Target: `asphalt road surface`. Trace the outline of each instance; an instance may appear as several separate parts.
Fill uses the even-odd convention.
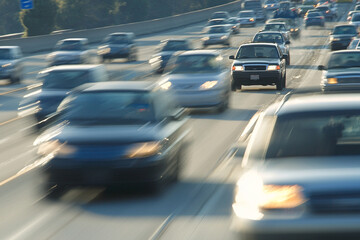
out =
[[[301,39],[291,41],[291,64],[287,69],[287,88],[280,92],[269,86],[243,87],[242,91],[232,93],[230,108],[221,115],[211,111],[195,111],[191,113],[192,143],[187,155],[185,165],[179,182],[168,186],[158,194],[143,193],[141,189],[114,193],[100,189],[73,189],[60,195],[58,200],[52,200],[47,197],[47,192],[42,189],[42,177],[37,168],[42,163],[37,161],[35,149],[32,144],[37,135],[30,127],[31,121],[17,117],[17,106],[23,96],[32,92],[27,86],[37,83],[35,79],[36,73],[46,66],[45,58],[47,53],[43,53],[26,57],[26,77],[20,85],[8,85],[6,79],[0,82],[0,239],[116,239],[235,239],[230,229],[230,218],[234,184],[239,173],[237,169],[238,163],[228,156],[229,150],[241,133],[251,116],[259,110],[280,99],[288,92],[299,87],[319,86],[321,75],[316,66],[324,63],[326,55],[329,51],[327,46],[329,33],[335,22],[329,22],[325,29],[315,28],[303,29]],[[106,65],[113,80],[155,80],[158,76],[150,74],[151,69],[147,62],[153,53],[160,40],[168,38],[191,38],[198,47],[204,23],[163,33],[139,38],[139,62],[129,63],[119,60]],[[226,57],[233,55],[240,44],[249,41],[260,28],[262,24],[251,28],[242,28],[240,33],[232,38],[232,48],[215,46]],[[345,15],[352,4],[339,4],[339,21],[344,21]]]

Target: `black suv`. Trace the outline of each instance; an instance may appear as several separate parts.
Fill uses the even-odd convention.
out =
[[[347,24],[342,24],[344,25],[339,25],[335,26],[333,30],[330,34],[330,43],[329,43],[331,51],[337,50],[346,49],[352,40],[352,39],[358,35],[357,28],[356,26]]]
[[[286,61],[287,55],[282,53],[278,45],[273,43],[251,43],[241,45],[237,52],[236,56],[230,56],[229,58],[234,60],[232,67],[232,82],[231,87],[233,91],[240,90],[242,85],[276,85],[276,90],[282,90],[286,85]]]

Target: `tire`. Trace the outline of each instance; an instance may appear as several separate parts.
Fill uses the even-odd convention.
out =
[[[276,83],[276,90],[282,90],[283,88],[283,78],[279,79],[278,80]]]
[[[223,102],[221,102],[223,103],[219,105],[216,110],[217,110],[218,113],[222,113],[228,109],[229,105],[229,93],[228,93]]]
[[[241,84],[236,84],[235,80],[234,82],[233,80],[231,83],[231,91],[235,91],[234,92],[238,90],[241,90],[242,87]]]
[[[13,77],[14,76],[10,77],[10,82],[11,84],[15,84],[19,83],[19,78]]]
[[[286,60],[286,65],[290,65],[290,56],[289,54]]]
[[[286,72],[285,72],[282,83],[284,89],[285,87],[286,89]]]

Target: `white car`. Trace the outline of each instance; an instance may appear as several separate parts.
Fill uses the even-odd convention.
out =
[[[19,46],[0,46],[0,79],[9,79],[12,84],[20,82],[23,76],[23,62],[22,53]]]
[[[359,27],[360,25],[360,13],[357,13],[353,15],[350,22],[349,23],[356,26],[357,27]]]
[[[245,11],[240,11],[237,16],[239,18],[241,26],[249,25],[254,26],[256,25],[256,15],[254,11],[252,10],[247,10]]]

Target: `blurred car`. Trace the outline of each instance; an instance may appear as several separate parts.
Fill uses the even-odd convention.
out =
[[[262,4],[260,0],[245,0],[243,3],[243,10],[252,10],[254,11],[256,16],[256,20],[261,20],[266,21],[267,18],[266,11],[263,9]]]
[[[235,153],[239,156],[233,160],[241,163],[241,172],[235,187],[231,228],[238,233],[238,240],[283,239],[356,239],[360,234],[359,226],[360,222],[359,178],[360,166],[359,158],[360,152],[360,129],[359,125],[360,117],[360,94],[306,94],[298,96],[287,97],[282,101],[273,104],[257,116],[248,132],[242,138],[248,143],[244,155]]]
[[[139,82],[109,82],[84,85],[75,90],[62,102],[57,111],[52,117],[54,122],[35,140],[34,144],[38,149],[38,153],[41,159],[47,159],[42,168],[48,186],[56,185],[65,187],[72,186],[116,186],[124,184],[143,183],[150,184],[156,187],[166,180],[174,181],[178,179],[186,148],[188,131],[187,126],[187,118],[184,109],[177,106],[170,93],[161,89],[153,82]]]
[[[271,23],[282,22],[286,24],[286,28],[290,30],[290,37],[296,39],[300,37],[301,33],[301,28],[298,22],[298,21],[295,20],[291,18],[276,18],[274,19],[270,19],[265,23]]]
[[[350,11],[348,14],[347,21],[349,21],[350,22],[352,18],[353,15],[359,13],[360,13],[360,11]]]
[[[352,49],[356,49],[357,48],[360,41],[360,39],[358,38],[354,38],[350,43],[348,47],[346,48],[350,50]]]
[[[240,11],[238,14],[238,17],[240,21],[241,26],[249,25],[254,26],[256,25],[256,16],[254,11],[252,10],[248,10],[244,11]]]
[[[252,41],[254,43],[276,43],[280,48],[283,54],[287,56],[286,59],[286,65],[289,65],[290,63],[290,46],[289,48],[290,41],[285,39],[284,35],[283,34],[279,32],[267,31],[256,33]]]
[[[42,126],[41,122],[55,112],[61,102],[69,93],[72,89],[86,83],[91,83],[107,81],[108,79],[105,67],[102,65],[68,65],[64,66],[57,66],[48,68],[38,73],[37,77],[37,81],[42,83],[41,89],[33,93],[24,96],[23,100],[20,103],[18,111],[20,116],[33,115],[38,123],[38,127],[41,128]]]
[[[303,0],[302,3],[304,5],[312,5],[313,6],[317,4],[317,0]]]
[[[224,26],[230,30],[232,30],[233,25],[229,23],[227,19],[221,18],[223,19],[213,19],[209,20],[205,28],[204,29],[205,32],[209,30],[210,27],[215,26]]]
[[[342,24],[344,25],[339,25],[335,26],[333,30],[330,34],[330,47],[331,51],[336,50],[346,49],[354,37],[356,37],[358,34],[356,26],[347,24]]]
[[[228,19],[228,25],[229,23],[232,27],[231,28],[233,33],[238,34],[240,31],[241,26],[239,18],[235,17],[232,17]]]
[[[169,60],[173,55],[175,52],[180,51],[187,51],[192,49],[192,47],[188,39],[168,39],[166,40],[162,40],[160,44],[157,48],[158,53],[154,54],[149,61],[150,64],[154,70],[158,73],[162,73],[164,70]]]
[[[310,26],[316,26],[325,27],[325,17],[319,12],[309,12],[305,15],[304,20],[305,28],[309,27]]]
[[[230,18],[230,14],[228,12],[224,11],[218,11],[216,12],[215,12],[211,15],[210,20],[213,19],[226,19],[226,20]]]
[[[360,11],[360,5],[356,5],[354,8],[354,11]]]
[[[242,44],[238,50],[235,56],[229,56],[230,59],[234,60],[231,67],[232,71],[232,81],[231,86],[232,92],[242,88],[242,85],[275,85],[277,90],[281,90],[286,87],[286,60],[287,56],[283,54],[279,46],[274,43],[251,43],[247,44]]]
[[[268,23],[264,25],[264,28],[260,31],[278,31],[284,34],[284,35],[287,41],[288,40],[290,39],[290,29],[288,25],[287,27],[287,24],[283,22],[271,22],[273,23]]]
[[[264,3],[263,9],[264,8],[266,10],[274,10],[278,9],[280,5],[279,6],[279,1],[277,0],[266,0]]]
[[[301,5],[299,7],[298,5],[299,12],[299,14],[302,18],[309,10],[314,9],[314,6],[312,5]]]
[[[360,25],[360,13],[355,13],[357,14],[352,15],[352,17],[349,23],[350,24],[355,25],[358,29]]]
[[[315,8],[316,10],[321,12],[324,15],[325,19],[325,20],[329,20],[332,21],[337,18],[337,13],[331,10],[329,6],[327,5],[322,5],[320,6],[319,6]]]
[[[109,60],[120,58],[126,58],[129,62],[133,61],[137,61],[137,48],[134,40],[135,38],[134,33],[120,32],[110,34],[104,39],[102,43],[98,48],[98,54],[101,58],[103,62]]]
[[[20,83],[23,76],[24,62],[22,54],[20,47],[16,46],[0,46],[0,79],[9,79],[11,84]]]
[[[321,84],[321,86],[324,91],[333,90],[353,90],[357,89],[360,90],[360,50],[342,50],[340,51],[336,51],[331,53],[326,66],[321,65],[317,68],[320,70],[323,70],[323,74]]]
[[[218,26],[213,26],[209,27],[208,31],[206,35],[206,36],[201,39],[202,43],[202,46],[205,48],[210,45],[221,45],[230,46],[231,44],[231,30],[225,25],[216,25]]]
[[[162,87],[166,89],[171,89],[177,101],[181,106],[189,108],[214,108],[219,112],[223,112],[228,108],[230,95],[230,72],[219,52],[214,50],[195,50],[193,51],[188,51],[174,56],[169,62],[162,79]]]
[[[57,43],[55,47],[55,51],[51,53],[47,56],[48,65],[51,66],[70,64],[80,64],[91,63],[90,58],[91,54],[88,48],[88,38],[69,38],[67,39],[61,40]]]

